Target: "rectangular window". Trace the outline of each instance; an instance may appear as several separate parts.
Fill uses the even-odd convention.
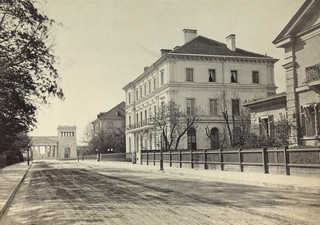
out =
[[[163,71],[159,72],[161,73],[160,76],[161,85],[165,84],[164,83],[164,72]]]
[[[215,70],[213,69],[209,69],[209,82],[216,82],[216,77]]]
[[[151,108],[149,108],[149,118],[151,118],[152,112],[151,113]]]
[[[232,115],[240,115],[240,104],[239,99],[232,99]]]
[[[217,99],[210,99],[210,116],[217,115],[218,115],[217,103]]]
[[[138,96],[139,92],[138,94],[138,88],[136,91],[136,99],[137,101],[139,97]]]
[[[142,97],[142,87],[140,87],[140,100]]]
[[[252,83],[259,83],[259,72],[257,71],[252,71]]]
[[[147,94],[147,87],[145,83],[144,85],[144,96],[148,95]]]
[[[156,106],[154,106],[154,116],[156,116]]]
[[[148,82],[149,88],[149,93],[151,93],[151,81]]]
[[[139,121],[139,114],[137,112],[136,117],[136,123],[140,122]]]
[[[319,122],[320,120],[318,110],[319,112],[319,105],[307,105],[301,107],[301,117],[302,121],[303,135],[306,136],[310,137],[311,136],[318,135],[318,130]]]
[[[145,110],[145,122],[147,122],[147,110]]]
[[[128,122],[130,126],[131,124],[131,116],[129,116],[129,121]]]
[[[187,99],[186,104],[186,110],[188,115],[192,114],[190,115],[194,114],[194,99]]]
[[[129,92],[128,97],[128,103],[131,104],[131,94]]]
[[[237,83],[238,82],[238,78],[237,71],[235,70],[231,70],[231,83]]]
[[[259,118],[259,124],[260,136],[268,137],[272,137],[274,133],[274,128],[273,115],[268,115],[270,116],[264,116]]]
[[[154,78],[153,81],[154,89],[152,90],[156,90],[156,78]]]
[[[193,69],[191,68],[187,68],[186,71],[186,81],[193,81]]]

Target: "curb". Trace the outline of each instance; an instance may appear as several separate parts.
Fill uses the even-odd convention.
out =
[[[28,172],[32,165],[33,164],[31,164],[24,174],[22,178],[16,186],[10,196],[7,201],[3,207],[0,211],[0,218],[2,217],[9,207],[15,195],[19,189],[25,178]]]

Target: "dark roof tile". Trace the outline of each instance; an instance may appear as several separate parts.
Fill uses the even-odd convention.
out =
[[[172,51],[171,53],[193,54],[215,55],[228,56],[254,57],[269,58],[271,58],[271,57],[251,52],[238,48],[237,47],[235,51],[230,50],[226,45],[226,44],[210,39],[202,36],[198,36],[192,40],[184,45],[177,49]]]

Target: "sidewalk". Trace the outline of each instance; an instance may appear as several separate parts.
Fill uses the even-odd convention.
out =
[[[9,206],[13,198],[19,187],[23,181],[28,170],[29,170],[30,166],[27,166],[27,162],[21,162],[23,163],[16,164],[9,166],[0,169],[0,217],[1,217]]]
[[[133,169],[143,171],[147,171],[155,173],[162,173],[170,175],[181,176],[188,178],[201,179],[213,181],[217,182],[236,183],[234,184],[252,185],[266,187],[275,188],[283,190],[290,190],[313,193],[320,193],[320,177],[304,177],[258,173],[233,172],[225,171],[212,170],[194,169],[182,168],[164,167],[163,171],[159,171],[159,165],[155,166],[151,165],[144,165],[124,163],[110,162],[105,161],[99,162],[91,160],[93,161],[80,161],[79,164],[86,164],[91,167],[120,168]]]

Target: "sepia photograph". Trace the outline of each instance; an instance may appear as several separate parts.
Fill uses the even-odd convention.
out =
[[[4,0],[0,0],[0,225],[237,225],[320,225],[320,0]]]

